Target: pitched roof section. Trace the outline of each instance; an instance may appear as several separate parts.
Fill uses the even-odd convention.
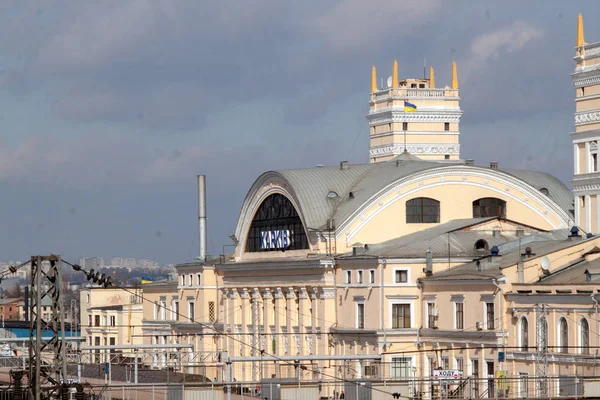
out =
[[[391,184],[401,179],[426,170],[447,168],[449,163],[432,162],[424,161],[408,154],[386,162],[348,165],[346,169],[336,166],[274,171],[265,172],[257,181],[258,182],[267,175],[274,175],[283,178],[292,187],[297,199],[307,226],[314,229],[320,229],[325,227],[328,219],[334,218],[338,227],[370,199]],[[569,214],[572,208],[573,196],[570,190],[561,182],[551,175],[541,172],[521,170],[493,170],[497,172],[506,173],[530,185],[539,190],[543,188],[548,190],[548,197]],[[487,168],[473,166],[467,166],[476,170],[490,170]],[[331,192],[335,192],[337,197],[332,198],[327,195]]]

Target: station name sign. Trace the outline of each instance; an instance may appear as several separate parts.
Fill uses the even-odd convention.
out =
[[[289,247],[291,243],[291,236],[289,230],[276,230],[274,231],[261,231],[260,234],[261,241],[260,248],[263,249],[284,249]]]
[[[433,378],[436,380],[459,379],[461,375],[461,371],[454,369],[456,370],[433,370]]]

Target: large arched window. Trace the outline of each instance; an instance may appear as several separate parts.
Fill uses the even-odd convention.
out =
[[[440,223],[440,202],[434,199],[421,197],[419,198],[411,199],[406,202],[406,223]]]
[[[483,198],[476,200],[472,203],[473,207],[473,218],[492,217],[506,217],[506,202],[500,199],[496,198]]]
[[[308,249],[309,247],[304,227],[297,211],[289,200],[281,194],[272,194],[265,199],[260,206],[255,214],[248,233],[246,251],[251,252],[292,250]]]
[[[589,354],[589,324],[587,320],[588,319],[583,318],[581,319],[580,328],[580,350],[581,354]]]
[[[528,346],[529,348],[528,341],[529,336],[528,327],[528,320],[524,317],[522,317],[520,321],[520,350],[523,351],[528,351]]]
[[[566,320],[564,317],[559,319],[559,352],[564,353],[568,353],[568,325]]]
[[[539,321],[539,323],[536,327],[537,332],[536,333],[537,338],[536,343],[538,351],[547,351],[548,347],[548,325],[546,320],[543,316]]]

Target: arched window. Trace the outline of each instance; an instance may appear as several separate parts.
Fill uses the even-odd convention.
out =
[[[581,319],[580,328],[580,346],[581,354],[589,354],[589,324],[587,320],[588,319],[583,318]]]
[[[528,334],[529,336],[528,329],[528,322],[526,318],[522,317],[520,321],[520,350],[523,351],[528,351]]]
[[[546,188],[542,188],[541,187],[540,192],[543,194],[547,196],[549,196],[549,190]]]
[[[568,326],[567,322],[565,318],[560,318],[559,323],[559,337],[560,341],[559,346],[559,352],[564,353],[568,353]]]
[[[434,199],[421,197],[409,200],[406,203],[406,223],[440,223],[440,202]]]
[[[475,242],[475,250],[488,250],[489,248],[489,246],[486,240],[482,239],[480,239]]]
[[[247,240],[246,251],[253,252],[274,251],[308,249],[309,247],[307,238],[303,224],[297,211],[288,198],[281,194],[276,193],[269,196],[264,200],[256,212],[250,227]]]
[[[506,202],[500,199],[496,198],[483,198],[476,200],[472,203],[473,207],[473,218],[494,217],[506,217]]]
[[[538,348],[538,351],[547,351],[548,345],[548,327],[546,319],[543,317],[539,320],[540,324],[536,326],[537,332],[537,339],[536,344]]]

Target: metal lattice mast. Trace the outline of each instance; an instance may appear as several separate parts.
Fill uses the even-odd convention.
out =
[[[65,342],[64,313],[61,293],[62,273],[61,269],[62,265],[60,256],[53,255],[49,256],[31,256],[31,263],[30,339],[29,354],[29,366],[30,388],[34,395],[34,400],[40,400],[42,377],[46,378],[54,384],[58,384],[67,377]],[[50,298],[52,302],[52,307],[49,320],[44,320],[42,312],[42,302],[44,298]],[[53,350],[53,361],[51,365],[42,369],[42,353],[46,350]],[[51,336],[46,335],[43,341],[42,336],[45,331],[51,332]]]
[[[548,394],[547,378],[548,356],[548,329],[546,315],[546,308],[544,304],[538,304],[536,307],[536,357],[535,361],[536,369],[536,376],[538,384],[538,397],[546,397]]]

